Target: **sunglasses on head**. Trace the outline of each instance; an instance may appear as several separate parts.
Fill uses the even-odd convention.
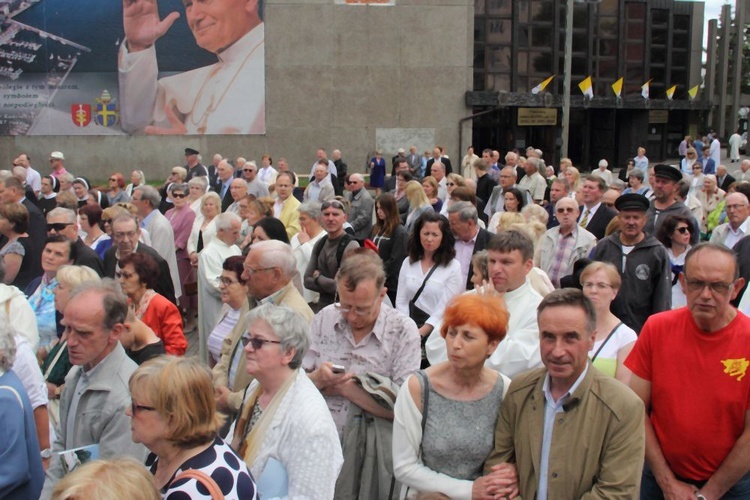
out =
[[[337,200],[331,200],[323,203],[320,210],[324,210],[332,207],[340,210],[345,211],[345,209],[344,204]]]

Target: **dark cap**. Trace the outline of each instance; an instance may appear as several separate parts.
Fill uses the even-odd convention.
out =
[[[196,150],[191,148],[185,148],[185,156],[194,155],[198,155],[199,153],[200,152]]]
[[[646,212],[649,208],[650,204],[649,199],[642,195],[634,193],[628,193],[617,198],[614,204],[616,209],[619,211],[633,211],[633,210]]]
[[[657,164],[654,168],[655,173],[655,177],[663,178],[677,182],[681,181],[683,177],[681,172],[676,168],[670,165],[664,164]]]

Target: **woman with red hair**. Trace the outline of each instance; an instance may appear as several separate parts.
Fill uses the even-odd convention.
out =
[[[108,206],[113,206],[119,202],[130,202],[130,197],[124,189],[126,186],[126,182],[122,173],[116,172],[111,175],[108,180],[108,188],[107,197],[109,204]]]
[[[409,377],[400,390],[394,410],[393,443],[393,464],[395,476],[403,484],[400,498],[408,498],[417,493],[437,493],[452,499],[466,499],[517,495],[517,476],[512,466],[503,466],[488,476],[482,476],[484,462],[494,447],[494,432],[500,405],[511,379],[483,365],[506,336],[509,314],[501,298],[482,294],[465,294],[457,297],[450,302],[444,313],[441,334],[446,343],[448,361],[432,366]]]

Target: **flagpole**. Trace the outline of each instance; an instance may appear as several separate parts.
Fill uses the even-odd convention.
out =
[[[572,37],[574,0],[567,0],[566,15],[565,43],[563,105],[561,152],[561,158],[568,157],[570,115],[571,82],[572,60]]]

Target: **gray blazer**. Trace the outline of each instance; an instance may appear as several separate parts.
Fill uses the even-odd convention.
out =
[[[349,192],[347,196],[351,204],[348,216],[348,221],[351,225],[354,231],[354,236],[359,239],[364,239],[370,237],[372,229],[372,221],[374,201],[370,193],[365,188],[361,188],[355,195]]]
[[[320,190],[317,202],[318,201],[323,202],[328,201],[334,199],[335,195],[335,191],[333,185],[329,179],[324,179],[320,184]],[[309,197],[310,185],[309,183],[304,192],[303,197],[304,201],[310,201]]]

